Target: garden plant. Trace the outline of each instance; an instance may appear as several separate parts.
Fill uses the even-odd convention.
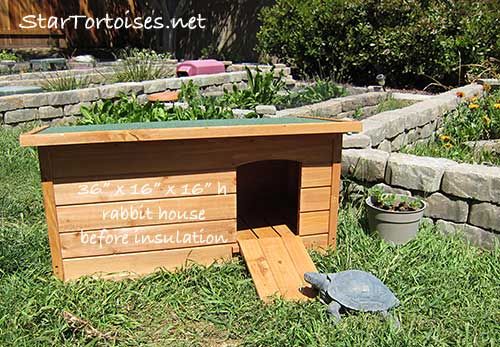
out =
[[[482,140],[496,140],[500,139],[500,91],[488,92],[484,97],[476,97],[464,99],[462,94],[456,95],[460,99],[460,103],[456,110],[451,111],[445,115],[441,128],[435,137],[433,141],[428,144],[420,144],[404,148],[403,152],[416,155],[449,158],[460,162],[477,163],[482,163],[500,166],[500,153],[489,151],[480,148],[476,148],[475,142]]]

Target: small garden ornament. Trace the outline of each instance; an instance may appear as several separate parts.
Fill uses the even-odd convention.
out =
[[[320,301],[328,306],[327,311],[334,319],[336,324],[341,319],[340,312],[341,307],[354,310],[366,312],[380,312],[385,318],[389,317],[387,311],[395,306],[399,305],[399,301],[387,286],[384,285],[378,278],[371,274],[360,270],[350,270],[332,274],[325,274],[310,272],[304,273],[304,280],[315,288],[319,290]],[[399,326],[399,322],[395,321],[396,325]]]

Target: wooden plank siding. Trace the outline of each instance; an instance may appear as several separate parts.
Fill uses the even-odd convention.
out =
[[[331,182],[330,205],[330,217],[328,239],[327,244],[333,246],[331,247],[336,247],[337,228],[338,218],[339,200],[341,177],[341,166],[342,144],[343,139],[342,135],[334,135],[332,142],[332,175]]]
[[[49,244],[51,253],[52,265],[52,269],[55,276],[64,281],[65,276],[61,252],[61,241],[59,235],[59,231],[57,211],[55,201],[52,178],[53,169],[51,157],[51,152],[45,148],[40,148],[38,153],[39,157],[42,186],[43,199],[48,232]]]
[[[290,168],[290,175],[296,172],[301,176],[285,184],[298,184],[297,233],[307,248],[324,249],[330,240],[335,241],[336,219],[331,214],[335,203],[334,194],[338,194],[338,187],[334,185],[339,173],[337,166],[338,154],[336,135],[299,135],[238,138],[159,141],[39,147],[45,205],[54,272],[61,279],[68,280],[97,273],[102,277],[118,277],[147,274],[161,268],[173,270],[192,261],[208,264],[217,259],[227,259],[240,249],[235,242],[241,233],[236,231],[237,207],[237,168],[242,165],[261,161],[284,160],[299,163]],[[220,238],[213,243],[185,243],[176,238],[194,233],[202,233]],[[185,217],[160,218],[160,210],[184,213],[194,211],[194,218]],[[264,251],[271,260],[274,253],[284,251],[269,243]],[[272,228],[253,228],[262,238],[271,235]],[[174,242],[152,242],[153,238]],[[205,210],[202,221],[196,217]],[[121,242],[126,235],[130,238],[128,242]],[[128,211],[128,215],[120,216],[121,211]],[[144,218],[136,217],[141,211]],[[136,238],[148,242],[135,242]],[[222,193],[219,186],[225,187]]]
[[[65,271],[65,279],[69,280],[88,275],[92,275],[104,278],[128,277],[136,275],[144,275],[161,269],[172,271],[194,263],[209,265],[220,260],[229,260],[232,256],[232,245],[215,245],[212,246],[145,252],[81,258],[67,259],[63,260]]]
[[[330,210],[330,200],[331,186],[326,187],[312,188],[305,188],[301,190],[300,205],[300,212],[308,212]]]
[[[57,180],[54,186],[57,206],[80,204],[125,201],[147,199],[191,196],[214,195],[221,193],[236,194],[236,171],[217,171],[206,173],[182,173],[159,176],[134,178],[125,178],[72,182],[64,183],[64,180]]]
[[[128,228],[107,229],[94,231],[64,233],[60,234],[62,254],[62,259],[139,252],[206,246],[224,244],[230,244],[236,242],[236,220],[229,220],[198,222]]]
[[[57,208],[59,232],[67,232],[85,230],[96,230],[108,228],[133,227],[164,224],[185,223],[203,220],[209,221],[214,220],[236,219],[236,194],[223,195],[144,200],[120,202],[63,206]]]
[[[229,170],[246,163],[267,160],[288,160],[300,162],[307,166],[331,161],[332,154],[331,135],[313,135],[311,136],[283,136],[269,137],[192,140],[165,141],[136,143],[119,143],[50,147],[56,149],[53,156],[54,166],[54,175],[56,179],[64,179],[84,177],[100,177],[105,179],[110,176],[115,176],[126,173],[132,176],[148,174],[164,175],[170,172],[203,172],[217,170]]]
[[[29,15],[41,16],[48,18],[60,12],[57,8],[57,2],[49,0],[0,0],[0,48],[22,48],[45,47],[51,47],[55,44],[61,46],[65,46],[63,41],[64,35],[62,31],[45,28],[24,29],[18,26],[23,23],[23,17]]]

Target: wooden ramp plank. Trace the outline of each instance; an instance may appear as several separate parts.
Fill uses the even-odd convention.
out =
[[[266,258],[269,264],[281,294],[284,299],[293,300],[303,300],[305,299],[304,295],[299,291],[302,286],[302,279],[295,270],[294,264],[287,251],[282,238],[278,237],[259,239],[259,243]]]
[[[254,281],[259,297],[266,301],[274,290],[273,294],[279,294],[283,299],[296,301],[305,300],[315,296],[315,291],[304,282],[303,277],[304,273],[310,271],[316,271],[316,267],[310,258],[300,237],[293,234],[287,225],[283,223],[283,218],[278,214],[267,218],[253,217],[244,217],[244,225],[248,230],[239,231],[237,239],[242,253]]]
[[[304,245],[301,239],[292,233],[289,228],[285,225],[278,225],[273,227],[283,238],[284,243],[299,275],[303,278],[303,274],[306,272],[318,272]]]
[[[309,255],[301,239],[290,231],[287,225],[282,224],[278,225],[273,225],[273,227],[281,236],[285,246],[294,265],[295,270],[300,277],[302,282],[302,287],[301,291],[303,295],[309,298],[314,298],[317,294],[317,292],[311,285],[304,281],[304,273],[309,272],[317,272],[316,267]]]
[[[264,301],[269,301],[270,297],[279,293],[280,291],[272,273],[271,268],[266,258],[263,253],[258,240],[251,230],[239,231],[237,239],[240,249],[240,251],[244,258],[255,285],[259,297]]]

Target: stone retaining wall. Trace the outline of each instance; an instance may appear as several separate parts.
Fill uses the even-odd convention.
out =
[[[276,112],[276,117],[294,117],[308,115],[306,116],[328,117],[343,118],[352,117],[358,109],[363,115],[371,115],[375,113],[377,108],[377,105],[388,98],[389,93],[385,92],[365,92],[365,93],[332,99],[322,102],[295,108],[281,110]]]
[[[368,148],[359,150],[349,149],[343,151],[342,168],[343,175],[366,187],[378,185],[388,192],[400,193],[424,198],[429,205],[424,215],[434,222],[439,230],[445,233],[460,231],[474,244],[487,248],[492,248],[496,239],[500,242],[500,168],[481,165],[461,164],[448,159],[423,157],[399,153],[390,153],[380,150]],[[354,190],[359,193],[360,188]]]
[[[199,85],[203,93],[221,92],[225,89],[232,89],[233,84],[241,88],[246,87],[247,73],[240,69],[242,71],[228,72],[219,74],[177,78],[170,78],[139,82],[118,83],[82,89],[67,91],[5,96],[0,98],[0,124],[10,126],[35,120],[49,121],[72,120],[76,116],[80,115],[80,109],[83,105],[87,106],[99,100],[116,99],[122,94],[130,95],[134,92],[142,101],[149,94],[166,91],[180,90],[182,84],[191,81]],[[283,70],[285,76],[290,84],[289,68],[279,66],[274,70],[277,75]]]
[[[113,75],[121,69],[118,67],[102,67],[98,68],[94,68],[86,69],[53,71],[41,73],[35,73],[15,75],[10,76],[22,76],[22,78],[14,79],[0,80],[0,87],[9,86],[35,86],[44,87],[48,81],[55,79],[73,77],[84,80],[91,86],[96,86],[103,85],[112,81]],[[159,64],[154,67],[162,68],[168,76],[175,77],[176,64]],[[32,79],[22,75],[34,75]]]
[[[375,116],[363,122],[367,128],[360,134],[345,136],[342,163],[342,175],[358,187],[350,190],[356,194],[368,187],[378,185],[388,192],[400,193],[422,197],[427,201],[429,206],[424,215],[443,233],[461,232],[471,243],[486,248],[492,248],[496,241],[500,242],[500,168],[482,165],[460,164],[449,159],[424,157],[399,153],[391,153],[385,148],[380,150],[380,144],[385,140],[391,140],[391,147],[393,141],[402,134],[407,137],[411,130],[424,128],[428,124],[439,123],[443,113],[453,109],[458,104],[457,91],[462,91],[468,97],[482,93],[482,86],[470,85],[434,97],[403,109],[387,112],[381,117]],[[430,131],[425,133],[426,137],[433,135]],[[379,124],[373,120],[378,118]]]
[[[458,91],[463,92],[465,97],[470,97],[482,93],[482,85],[471,84],[460,88],[454,89],[448,92],[427,98],[410,106],[395,110],[380,113],[362,121],[363,125],[363,129],[362,133],[345,136],[344,141],[344,148],[375,148],[383,150],[387,152],[395,152],[407,145],[429,140],[440,126],[443,115],[448,111],[455,109],[460,100],[456,95]]]

